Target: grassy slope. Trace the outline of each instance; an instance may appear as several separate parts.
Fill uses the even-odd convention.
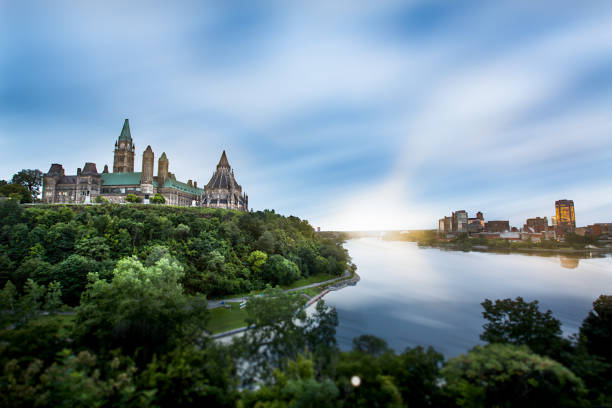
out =
[[[240,310],[239,303],[226,303],[232,307],[229,310],[224,307],[215,308],[210,310],[211,314],[211,317],[207,325],[207,329],[210,333],[214,334],[227,331],[245,326],[246,325],[245,320],[247,314],[245,309]]]

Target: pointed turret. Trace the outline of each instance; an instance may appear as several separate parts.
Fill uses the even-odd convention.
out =
[[[120,142],[122,140],[131,141],[132,140],[130,130],[129,123],[129,119],[125,119],[123,127],[120,135],[119,138]]]
[[[230,167],[226,154],[225,149],[222,153],[222,155],[219,162],[217,166],[217,169],[221,168],[225,168],[229,169]]]
[[[142,167],[141,182],[143,184],[151,184],[151,186],[153,182],[154,166],[154,154],[150,145],[149,145],[143,153]]]
[[[158,188],[163,188],[165,182],[169,177],[169,161],[164,151],[158,161],[158,176],[157,180],[158,184]]]

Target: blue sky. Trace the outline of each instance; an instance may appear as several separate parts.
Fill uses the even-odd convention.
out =
[[[21,168],[39,168],[46,172],[52,162],[60,162],[71,175],[87,161],[112,165],[112,149],[124,118],[129,118],[138,153],[135,167],[140,167],[142,150],[150,143],[158,158],[164,150],[177,177],[207,183],[223,148],[254,209],[273,208],[283,214],[294,214],[326,229],[433,228],[440,217],[458,209],[481,210],[488,219],[509,219],[513,225],[522,226],[526,217],[553,215],[555,199],[574,199],[578,224],[612,221],[612,2],[516,1],[321,1],[299,2],[12,1],[0,0],[0,178],[8,178]]]

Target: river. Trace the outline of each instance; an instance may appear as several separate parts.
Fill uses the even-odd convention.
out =
[[[526,301],[539,300],[541,310],[551,309],[555,317],[562,321],[564,334],[576,333],[591,307],[592,303],[601,293],[612,294],[612,256],[587,255],[581,259],[558,255],[548,257],[537,255],[450,251],[433,248],[419,248],[415,243],[382,241],[376,237],[348,240],[345,245],[358,269],[361,280],[355,287],[348,287],[325,296],[325,301],[337,309],[339,317],[337,332],[338,343],[342,349],[349,349],[353,338],[362,334],[372,334],[385,339],[398,353],[407,347],[432,345],[448,358],[463,353],[481,342],[479,338],[484,321],[480,304],[485,298],[494,299],[522,296]]]

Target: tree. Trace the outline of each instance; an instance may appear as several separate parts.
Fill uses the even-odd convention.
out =
[[[70,256],[55,266],[52,275],[52,279],[60,282],[63,289],[63,299],[66,304],[71,305],[77,305],[83,291],[87,284],[87,277],[88,273],[96,272],[98,268],[96,262],[89,258],[76,254]]]
[[[425,348],[419,347],[408,348],[401,354],[397,356],[393,353],[385,353],[379,359],[379,363],[386,374],[394,378],[394,380],[405,404],[409,407],[430,407],[443,406],[443,396],[439,385],[440,375],[440,368],[444,359],[443,355],[434,350],[432,347]]]
[[[339,391],[336,385],[328,379],[319,381],[315,379],[313,364],[311,360],[299,354],[297,359],[288,362],[286,370],[274,370],[274,383],[268,386],[261,387],[255,392],[244,392],[240,406],[249,407],[271,407],[332,408],[338,406]]]
[[[251,327],[238,341],[249,364],[246,375],[242,377],[251,380],[258,378],[265,382],[271,380],[272,370],[276,368],[284,369],[288,360],[297,358],[297,354],[304,351],[305,343],[304,333],[307,316],[302,308],[305,303],[305,299],[294,292],[285,292],[277,288],[268,288],[259,296],[249,298],[246,306],[247,316],[245,320],[246,324]]]
[[[117,348],[130,355],[138,352],[137,361],[141,364],[149,362],[154,354],[164,354],[182,342],[197,343],[201,337],[208,315],[206,299],[202,296],[185,296],[180,280],[183,276],[183,267],[171,258],[163,258],[153,266],[145,267],[135,258],[124,258],[118,262],[110,282],[100,279],[97,274],[90,274],[90,281],[82,297],[76,314],[77,336],[80,343],[101,351],[107,351]]]
[[[388,352],[391,351],[388,346],[386,341],[382,339],[372,335],[362,335],[358,337],[352,339],[353,350],[370,355],[376,357]]]
[[[151,203],[156,204],[165,204],[166,200],[165,199],[161,194],[157,193],[150,199]]]
[[[479,338],[490,343],[508,343],[516,345],[525,345],[538,354],[557,357],[563,348],[568,346],[569,342],[562,338],[561,324],[559,320],[553,317],[550,309],[544,313],[539,312],[538,301],[525,302],[522,297],[517,297],[516,300],[508,299],[492,301],[488,299],[481,303],[484,309],[483,316],[488,322],[483,326],[484,331]]]
[[[266,230],[262,234],[259,238],[256,243],[256,247],[260,250],[270,254],[274,253],[275,245],[275,240],[274,236],[271,232]]]
[[[48,406],[59,407],[92,407],[115,406],[149,406],[151,393],[141,393],[136,389],[134,377],[136,369],[130,360],[114,356],[107,364],[99,362],[97,356],[87,351],[82,351],[75,355],[71,350],[65,349],[57,356],[57,361],[45,369],[41,361],[37,359],[22,369],[15,359],[5,365],[5,373],[0,385],[0,405],[16,407]]]
[[[353,351],[346,353],[341,353],[336,370],[336,382],[342,394],[343,406],[352,407],[402,407],[402,397],[392,377],[384,372],[380,363],[379,358],[373,356],[359,351]]]
[[[524,346],[491,344],[486,346],[476,346],[468,353],[452,359],[447,364],[441,371],[446,382],[446,390],[459,406],[476,407],[579,407],[588,406],[583,398],[587,394],[582,381],[572,372],[556,361],[535,354]]]
[[[20,185],[26,188],[32,200],[36,200],[40,193],[40,188],[42,184],[42,179],[43,173],[39,170],[23,169],[14,175],[10,183]]]
[[[8,197],[13,200],[18,201],[22,203],[31,203],[33,200],[32,196],[29,190],[25,186],[18,184],[11,183],[0,186],[0,196]]]
[[[141,203],[142,201],[142,197],[135,195],[137,194],[129,193],[131,194],[127,194],[125,200],[130,203]]]
[[[263,276],[265,281],[275,285],[280,284],[286,285],[296,281],[300,276],[300,271],[296,264],[280,255],[271,255],[268,259],[263,268]]]
[[[95,197],[94,202],[98,204],[106,204],[110,203],[110,200],[102,196],[99,195]]]
[[[583,322],[580,328],[579,338],[581,343],[585,345],[589,353],[600,357],[610,364],[612,364],[612,351],[610,346],[612,343],[612,295],[602,295],[593,302],[593,307]]]
[[[251,271],[257,276],[261,276],[262,266],[266,263],[267,259],[267,253],[257,250],[250,253],[248,259],[247,257],[247,262],[250,266]]]
[[[149,390],[154,390],[153,401],[154,406],[169,407],[167,406],[192,407],[210,406],[219,407],[234,407],[237,397],[237,382],[235,376],[235,368],[231,354],[231,350],[226,347],[218,345],[213,342],[208,342],[202,347],[191,345],[178,347],[169,353],[153,360],[147,367],[141,375],[142,387]]]

